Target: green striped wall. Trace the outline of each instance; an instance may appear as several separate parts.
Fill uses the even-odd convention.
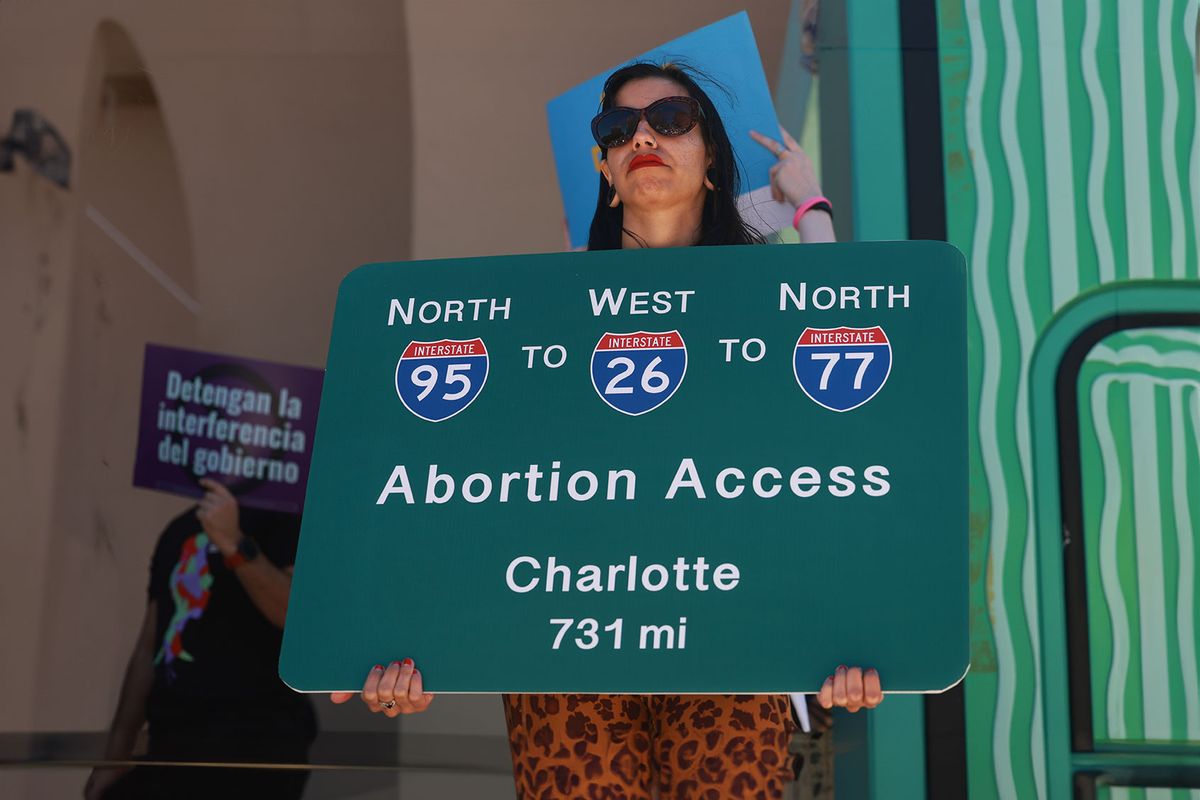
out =
[[[1200,330],[1147,329],[1111,335],[1092,350],[1081,369],[1078,388],[1084,515],[1094,735],[1097,743],[1146,742],[1200,745],[1200,599],[1196,578],[1200,562],[1193,527],[1200,519]]]
[[[970,334],[972,425],[972,670],[966,682],[970,797],[1033,798],[1047,796],[1039,664],[1038,614],[1032,509],[1028,376],[1033,345],[1055,311],[1087,288],[1120,279],[1197,276],[1197,190],[1200,185],[1195,57],[1197,0],[1039,0],[1033,3],[992,0],[938,0],[948,235],[968,257],[972,280]]]
[[[1102,787],[1097,792],[1096,796],[1097,800],[1200,800],[1200,790],[1157,788],[1150,789],[1117,787]]]

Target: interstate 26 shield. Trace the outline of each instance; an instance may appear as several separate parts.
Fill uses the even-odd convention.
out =
[[[487,379],[490,359],[482,339],[476,338],[469,340],[412,341],[408,344],[397,364],[395,376],[396,392],[406,408],[419,418],[431,422],[440,422],[455,416],[467,408],[479,395]]]
[[[835,328],[805,328],[796,344],[793,363],[796,378],[803,392],[821,407],[837,412],[846,412],[864,405],[880,391],[890,375],[892,360],[891,345],[883,329],[876,326],[868,328],[839,327]]]
[[[601,399],[613,409],[631,416],[644,414],[661,406],[674,395],[681,385],[687,369],[687,353],[685,344],[678,330],[662,332],[605,333],[598,342],[593,352],[591,364],[592,383]]]

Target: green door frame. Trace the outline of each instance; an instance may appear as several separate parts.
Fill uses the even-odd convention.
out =
[[[845,0],[822,4],[820,24],[822,161],[824,187],[835,206],[835,219],[839,238],[859,240],[903,240],[909,238],[902,59],[899,0]],[[926,797],[924,695],[892,695],[877,709],[852,715],[839,713],[836,723],[835,787],[838,800],[875,800]]]
[[[1132,745],[1118,750],[1073,751],[1069,685],[1067,670],[1069,652],[1063,552],[1063,501],[1060,488],[1059,415],[1057,387],[1064,356],[1087,333],[1105,325],[1105,334],[1133,325],[1135,316],[1195,314],[1200,311],[1200,281],[1126,281],[1105,285],[1081,295],[1058,311],[1040,338],[1032,357],[1030,402],[1033,451],[1033,469],[1042,654],[1041,665],[1043,692],[1048,800],[1068,800],[1073,797],[1076,776],[1132,780],[1168,780],[1173,776],[1190,781],[1200,779],[1200,753],[1176,746]]]

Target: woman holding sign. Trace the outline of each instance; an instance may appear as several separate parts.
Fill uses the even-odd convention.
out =
[[[790,776],[788,745],[793,727],[788,695],[561,695],[511,694],[504,698],[518,797],[782,797],[784,783]],[[600,112],[592,121],[592,132],[602,154],[599,194],[588,241],[590,250],[764,243],[761,235],[743,221],[738,209],[738,173],[730,141],[713,103],[688,72],[678,66],[637,63],[617,70],[606,80]],[[810,160],[786,131],[781,142],[755,132],[750,135],[779,159],[770,172],[773,198],[797,207],[794,224],[804,242],[834,242],[830,203],[820,193]],[[360,695],[370,710],[392,716],[426,710],[434,698],[423,690],[422,675],[410,659],[371,669]],[[841,666],[823,684],[818,700],[823,708],[843,707],[852,712],[876,706],[883,698],[876,670]],[[347,702],[353,693],[335,693],[334,702]]]

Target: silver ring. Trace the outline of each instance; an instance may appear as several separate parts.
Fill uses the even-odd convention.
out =
[[[380,704],[382,708],[390,710],[396,706],[396,702],[394,699],[386,702],[381,702]]]

